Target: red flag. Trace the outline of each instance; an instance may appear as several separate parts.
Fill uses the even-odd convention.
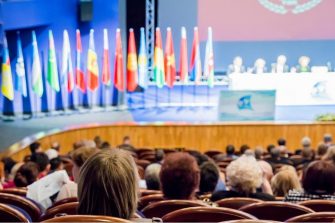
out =
[[[187,83],[188,81],[188,62],[187,49],[186,28],[184,27],[182,27],[181,32],[181,41],[180,58],[180,78],[182,82]]]
[[[123,64],[122,45],[122,43],[120,29],[117,29],[116,32],[116,45],[115,54],[114,73],[114,83],[116,88],[120,91],[124,91],[125,89],[124,77]]]
[[[107,29],[104,29],[104,43],[103,58],[102,75],[102,80],[103,84],[108,85],[109,87],[110,83],[110,75],[111,77],[110,68],[109,52],[108,35]]]
[[[89,41],[89,47],[87,55],[87,76],[88,80],[87,81],[88,85],[88,89],[89,89],[92,91],[94,91],[98,89],[99,83],[99,72],[97,60],[97,54],[95,50],[94,35],[94,30],[92,29],[90,30]]]
[[[82,48],[80,32],[79,30],[76,30],[76,84],[79,89],[83,92],[87,91],[86,90],[85,82],[84,77],[84,73],[82,69],[81,58],[82,52]]]
[[[176,72],[175,59],[173,41],[172,36],[172,32],[170,27],[168,27],[167,30],[167,34],[165,50],[164,64],[165,66],[165,80],[167,85],[171,88],[173,87],[175,80],[176,76]]]
[[[131,92],[135,91],[136,88],[138,84],[138,76],[137,57],[136,48],[134,32],[133,29],[130,29],[129,32],[128,52],[127,63],[127,90]]]

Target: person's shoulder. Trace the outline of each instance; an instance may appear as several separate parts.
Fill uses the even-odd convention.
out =
[[[251,197],[266,201],[275,201],[275,197],[272,195],[265,193],[261,192],[257,192],[253,194],[252,195]]]
[[[211,197],[211,201],[216,201],[226,198],[234,197],[238,197],[238,193],[233,191],[219,190],[221,191],[217,191],[213,193]]]

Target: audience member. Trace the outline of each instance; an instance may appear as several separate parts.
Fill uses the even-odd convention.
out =
[[[52,148],[51,148],[47,150],[46,149],[45,153],[48,157],[49,160],[53,159],[58,157],[59,155],[58,151]]]
[[[118,146],[117,147],[117,148],[122,149],[128,151],[132,153],[136,153],[136,151],[135,147],[131,144],[131,140],[129,136],[125,136],[123,139],[122,144]]]
[[[96,147],[96,145],[94,141],[90,140],[82,140],[75,142],[73,145],[73,150],[75,150],[79,148],[84,147],[92,148]]]
[[[293,165],[292,160],[291,162],[288,158],[282,157],[280,155],[280,149],[278,148],[274,148],[272,149],[271,150],[271,154],[270,152],[271,157],[266,159],[267,163],[268,161],[274,170],[275,169],[277,164]]]
[[[327,150],[326,154],[322,157],[322,160],[329,161],[331,161],[335,163],[335,146],[330,146]]]
[[[332,135],[328,133],[324,135],[323,140],[324,144],[329,147],[330,146],[334,145],[332,143]]]
[[[146,167],[144,177],[146,184],[147,189],[152,190],[160,190],[160,181],[159,176],[161,168],[161,165],[157,163],[153,163]]]
[[[45,153],[41,152],[37,152],[31,155],[31,161],[37,164],[39,172],[39,174],[38,178],[41,178],[47,175],[50,169],[50,165],[48,156]]]
[[[59,156],[50,160],[50,169],[49,174],[59,170],[63,170],[64,168],[61,158]]]
[[[271,150],[276,147],[275,145],[271,144],[270,143],[267,147],[267,151],[270,155],[271,154]]]
[[[31,144],[29,148],[30,148],[31,154],[38,153],[38,152],[42,152],[42,148],[40,143],[39,142],[35,142]]]
[[[311,148],[311,139],[309,137],[305,136],[306,137],[303,137],[301,141],[302,149],[307,148]]]
[[[244,155],[229,164],[226,170],[227,178],[227,186],[231,189],[227,191],[218,191],[214,193],[211,198],[212,201],[216,201],[224,198],[235,197],[250,197],[259,199],[264,200],[274,200],[274,197],[272,195],[260,192],[257,192],[257,188],[261,187],[264,179],[262,170],[254,157],[250,156],[246,156]]]
[[[102,143],[100,149],[112,149],[112,148],[109,142],[106,141]]]
[[[15,186],[18,187],[26,187],[31,184],[35,182],[38,178],[39,170],[37,164],[33,162],[27,162],[20,167],[16,173],[14,180]]]
[[[246,71],[246,70],[243,64],[243,60],[240,56],[236,56],[233,60],[233,63],[228,66],[228,70],[227,72],[228,74],[237,73],[245,73]]]
[[[97,148],[101,149],[102,144],[103,142],[100,136],[95,136],[93,140],[95,143]]]
[[[156,162],[162,164],[163,160],[164,160],[164,156],[165,156],[164,150],[160,149],[156,149],[155,152],[155,158]]]
[[[161,188],[165,198],[168,199],[195,199],[195,193],[199,186],[200,180],[200,171],[196,161],[194,157],[187,153],[178,152],[167,155],[162,165],[160,176]]]
[[[60,151],[60,144],[58,142],[54,142],[51,144],[51,148],[55,150],[59,153]]]
[[[303,174],[302,184],[304,191],[291,190],[285,198],[285,201],[296,202],[313,199],[318,199],[335,200],[335,194],[334,196],[335,190],[335,166],[332,162],[322,161],[315,161],[308,166]]]
[[[13,167],[17,162],[12,159],[13,158],[7,157],[2,158],[1,160],[3,163],[4,164],[5,178],[9,178],[8,177],[10,174]]]
[[[126,219],[130,219],[134,214],[136,210],[138,201],[138,182],[139,178],[135,162],[130,154],[121,150],[114,149],[112,150],[104,150],[97,153],[88,159],[84,164],[80,172],[80,176],[78,186],[78,194],[79,202],[78,213],[86,215],[103,215],[116,217]]]
[[[317,157],[320,158],[322,157],[327,153],[328,147],[325,143],[319,143],[317,149]]]
[[[297,72],[300,73],[306,72],[310,72],[310,65],[309,67],[310,62],[310,58],[306,56],[301,56],[298,61],[299,64],[298,65],[296,69]]]
[[[229,158],[234,160],[238,158],[239,157],[235,155],[235,149],[234,145],[229,144],[229,145],[226,146],[226,158]]]
[[[240,149],[240,153],[242,156],[245,152],[246,151],[250,149],[250,147],[246,144],[245,144],[241,146]]]
[[[218,183],[220,178],[219,173],[219,169],[217,165],[211,161],[206,161],[208,162],[204,162],[200,167],[200,180],[199,191],[199,195],[210,194],[214,191]]]
[[[274,62],[271,66],[272,69],[271,70],[272,73],[285,73],[289,72],[289,68],[287,64],[286,63],[287,59],[285,55],[279,55],[277,58],[277,60],[275,64]]]
[[[302,191],[298,176],[295,170],[296,169],[291,170],[285,169],[287,170],[282,170],[277,173],[272,179],[271,182],[271,186],[273,193],[274,196],[285,197],[288,193],[291,190]]]
[[[256,160],[262,160],[263,158],[264,151],[262,147],[258,146],[254,149],[256,150],[254,152]]]

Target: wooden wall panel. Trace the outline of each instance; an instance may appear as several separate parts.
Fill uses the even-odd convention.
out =
[[[102,139],[110,142],[112,146],[116,146],[121,143],[123,137],[126,135],[130,136],[134,145],[139,148],[143,147],[154,148],[171,148],[182,147],[190,149],[195,149],[203,152],[212,149],[224,150],[227,144],[233,144],[238,148],[243,144],[247,144],[253,148],[256,146],[263,146],[264,148],[269,144],[276,144],[276,140],[280,137],[287,138],[287,145],[289,149],[293,150],[300,147],[301,138],[308,135],[312,140],[313,146],[316,147],[325,133],[331,133],[335,136],[335,123],[308,123],[304,124],[270,123],[247,123],[202,125],[182,124],[160,125],[137,125],[131,124],[116,125],[88,126],[76,129],[66,130],[48,134],[42,137],[37,137],[44,149],[48,149],[53,141],[57,141],[61,143],[61,153],[66,153],[70,151],[74,142],[83,139],[93,139],[95,135],[100,135]],[[20,143],[21,147],[17,145],[13,146],[1,155],[4,156],[11,156],[16,160],[22,160],[25,155],[29,154],[28,144]]]

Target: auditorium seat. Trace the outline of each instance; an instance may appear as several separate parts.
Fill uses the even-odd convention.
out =
[[[40,221],[42,221],[53,218],[57,215],[64,215],[62,214],[71,215],[75,215],[77,214],[77,210],[79,203],[80,202],[69,202],[71,203],[66,203],[59,205],[47,210],[44,215],[41,216]]]
[[[32,201],[24,197],[17,195],[5,193],[0,193],[0,203],[6,204],[13,205],[17,207],[22,209],[27,212],[33,221],[37,221],[39,218],[41,214],[41,211],[37,204],[36,204]]]
[[[218,155],[223,154],[223,152],[218,150],[208,150],[210,151],[206,151],[204,154],[211,158],[213,158]]]
[[[155,190],[141,189],[140,192],[141,197],[153,194],[161,194],[163,193],[159,190]]]
[[[240,211],[227,208],[202,207],[192,207],[190,208],[186,208],[174,211],[167,214],[162,217],[163,222],[219,222],[227,220],[244,219],[252,219],[256,220],[257,218],[249,214]]]
[[[164,200],[163,195],[164,194],[152,194],[150,195],[144,196],[139,199],[138,210],[142,210],[144,208],[148,205],[155,202]]]
[[[150,204],[142,210],[143,215],[147,218],[158,217],[160,218],[169,213],[173,211],[185,208],[192,207],[203,207],[208,206],[204,203],[198,202],[197,201],[183,200],[163,200],[165,201],[161,201],[155,202]]]
[[[230,163],[230,162],[221,161],[216,163],[219,167],[221,170],[221,168],[225,169]]]
[[[28,223],[29,221],[21,212],[5,204],[1,204],[0,202],[0,221],[3,222],[21,222]]]
[[[239,209],[240,210],[250,214],[260,219],[267,220],[284,221],[290,218],[300,215],[308,213],[313,213],[314,211],[306,207],[296,204],[276,201],[274,202],[266,202],[250,204]]]
[[[67,203],[73,202],[77,202],[78,200],[78,198],[76,197],[71,197],[69,198],[65,198],[56,202],[49,208],[47,209],[50,209],[57,206]]]
[[[217,203],[219,207],[222,207],[236,209],[236,210],[239,209],[244,206],[255,203],[259,203],[264,202],[261,200],[252,198],[242,197],[236,197],[232,198],[228,198],[222,199],[218,201],[214,202]]]
[[[243,219],[241,220],[237,220],[223,221],[219,223],[281,223],[280,221],[266,220],[259,220],[261,219],[253,220],[247,219]]]
[[[308,201],[303,201],[298,203],[298,204],[309,208],[316,212],[335,212],[335,201],[333,200],[306,200]]]
[[[152,154],[145,154],[140,156],[139,158],[142,160],[146,160],[150,162],[151,163],[155,162],[156,160],[156,156],[154,151]]]
[[[138,165],[137,164],[137,168],[140,179],[144,179],[145,171],[143,167]]]
[[[107,216],[103,216],[87,215],[71,215],[67,216],[63,216],[50,219],[42,222],[117,222],[126,223],[130,223],[132,222],[124,219]]]
[[[276,196],[275,199],[277,201],[284,201],[285,197],[281,196]]]
[[[285,222],[334,222],[335,220],[335,212],[314,212],[316,213],[311,213],[298,216],[290,218]]]
[[[143,160],[139,159],[140,160],[135,160],[136,164],[139,166],[140,166],[145,170],[147,166],[151,164],[151,162],[147,160]]]
[[[16,195],[23,196],[25,197],[27,193],[27,189],[25,188],[6,188],[8,189],[4,189],[0,190],[0,193],[7,193]]]
[[[138,159],[142,159],[142,157],[144,157],[148,155],[155,155],[156,152],[153,150],[149,150],[147,151],[143,151],[139,153],[137,153],[138,155]]]
[[[147,152],[154,151],[152,149],[148,148],[140,148],[136,149],[136,152],[139,157],[142,153]]]

